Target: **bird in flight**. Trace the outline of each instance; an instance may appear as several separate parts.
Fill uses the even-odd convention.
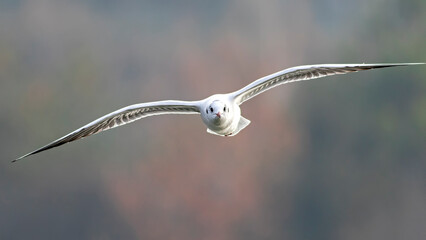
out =
[[[390,64],[331,64],[309,65],[299,66],[286,69],[261,78],[236,91],[225,94],[215,94],[202,100],[196,101],[189,101],[169,100],[136,104],[125,107],[101,117],[78,129],[38,149],[24,155],[12,161],[15,162],[26,157],[91,135],[141,119],[150,116],[165,114],[200,114],[202,120],[207,127],[207,132],[213,134],[220,136],[234,136],[250,124],[249,120],[241,116],[241,110],[239,106],[246,101],[270,89],[282,84],[298,81],[314,79],[339,74],[343,74],[365,70],[401,66],[425,64],[423,63],[392,63]]]

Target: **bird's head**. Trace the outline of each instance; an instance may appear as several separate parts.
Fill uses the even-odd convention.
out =
[[[204,110],[208,118],[209,119],[215,123],[218,124],[225,122],[230,114],[231,108],[227,104],[222,101],[218,100],[214,100],[211,104],[207,106],[205,110]]]

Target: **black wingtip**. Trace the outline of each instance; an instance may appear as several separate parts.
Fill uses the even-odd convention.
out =
[[[24,157],[19,157],[19,158],[12,160],[11,163],[14,163],[23,158]]]
[[[12,163],[17,162],[17,161],[22,159],[35,153],[29,153],[27,154],[22,156],[11,161]]]

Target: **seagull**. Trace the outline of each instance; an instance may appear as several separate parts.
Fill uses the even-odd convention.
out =
[[[225,94],[215,94],[199,101],[191,101],[169,100],[143,103],[131,105],[117,110],[99,118],[80,128],[38,149],[24,155],[12,161],[15,162],[28,156],[71,142],[93,135],[106,130],[127,124],[146,117],[165,114],[200,114],[202,120],[207,127],[208,133],[220,136],[234,136],[250,124],[251,121],[241,116],[241,112],[240,105],[250,99],[268,90],[280,85],[292,82],[314,79],[339,74],[343,74],[379,68],[425,64],[423,63],[400,63],[378,64],[366,64],[328,64],[308,65],[298,66],[286,69],[261,78],[236,91]]]

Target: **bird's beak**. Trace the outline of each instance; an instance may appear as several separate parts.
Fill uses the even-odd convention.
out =
[[[219,112],[215,114],[217,115],[216,116],[219,118],[221,118],[221,113]]]

